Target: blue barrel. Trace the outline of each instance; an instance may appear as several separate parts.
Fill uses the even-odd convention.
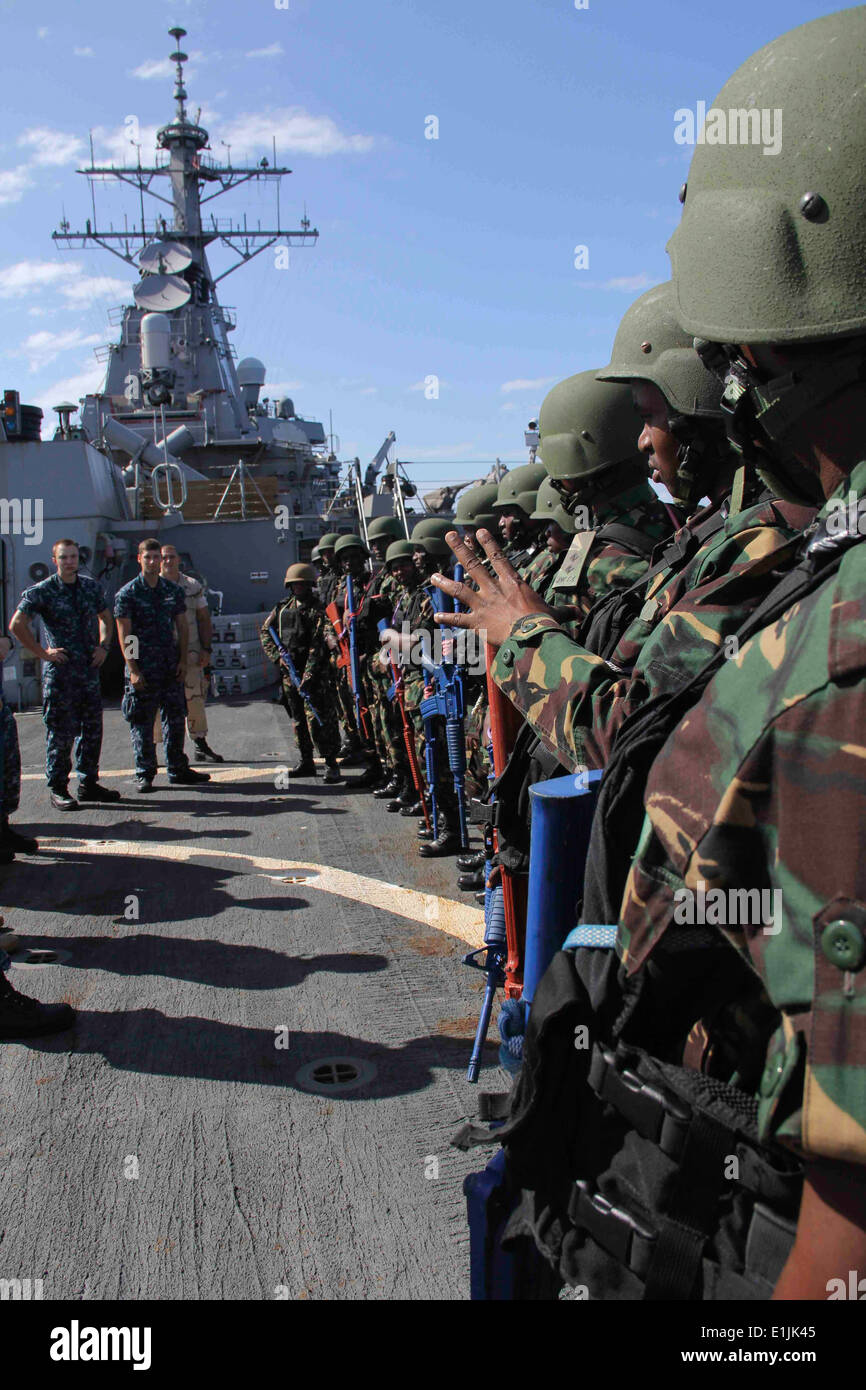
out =
[[[523,1000],[531,1004],[537,984],[577,921],[577,905],[583,894],[584,872],[593,817],[602,771],[590,771],[541,782],[530,787],[531,809],[530,857]]]

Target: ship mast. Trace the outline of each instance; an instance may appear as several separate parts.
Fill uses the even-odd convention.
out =
[[[295,247],[316,241],[319,234],[305,215],[298,230],[278,226],[274,228],[248,227],[245,217],[242,223],[202,216],[202,206],[245,182],[277,182],[292,172],[289,168],[271,165],[265,156],[258,164],[238,167],[218,164],[209,153],[209,133],[187,117],[183,66],[189,57],[178,47],[187,31],[178,27],[168,30],[178,46],[169,58],[176,64],[174,119],[158,131],[157,146],[168,154],[165,161],[142,167],[140,156],[136,166],[96,166],[92,150],[90,166],[77,170],[92,182],[109,177],[135,188],[142,197],[145,193],[173,209],[170,225],[164,215],[148,224],[142,212],[141,227],[117,231],[96,226],[95,203],[93,221],[87,219],[85,231],[71,231],[65,219],[51,237],[56,242],[82,249],[95,244],[133,266],[139,244],[170,237],[187,247],[192,259],[186,278],[202,280],[198,297],[208,299],[215,284],[279,241]],[[204,248],[218,240],[239,258],[217,277],[211,277]],[[154,181],[168,176],[172,196],[168,197],[153,187]],[[209,186],[213,190],[202,197],[203,187]]]

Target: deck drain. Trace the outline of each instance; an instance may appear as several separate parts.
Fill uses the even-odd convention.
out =
[[[71,959],[71,952],[62,950],[27,948],[13,957],[13,964],[32,967],[45,966],[54,966],[62,964]]]
[[[305,1089],[324,1095],[347,1092],[364,1086],[374,1079],[377,1069],[373,1063],[357,1058],[341,1056],[321,1058],[303,1066],[296,1075],[296,1082]]]

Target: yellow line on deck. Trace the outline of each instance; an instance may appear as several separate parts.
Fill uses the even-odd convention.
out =
[[[284,881],[367,904],[399,917],[425,925],[476,948],[483,944],[484,912],[479,908],[337,868],[305,862],[288,862],[261,856],[187,845],[162,845],[151,842],[108,840],[74,840],[40,836],[40,846],[62,859],[64,850],[127,858],[169,859],[182,862],[200,858],[232,861],[241,873],[257,871],[277,882]]]

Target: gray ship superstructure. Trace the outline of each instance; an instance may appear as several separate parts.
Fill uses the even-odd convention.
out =
[[[8,428],[6,448],[0,450],[0,481],[7,499],[41,498],[44,533],[37,560],[13,526],[6,529],[6,608],[33,579],[54,539],[71,533],[87,551],[89,571],[102,577],[110,592],[134,573],[137,540],[151,534],[170,540],[217,595],[223,611],[250,612],[270,606],[287,564],[307,555],[322,529],[321,514],[338,488],[341,466],[329,448],[322,423],[298,416],[291,399],[265,399],[266,366],[254,356],[238,361],[229,337],[236,325],[234,312],[217,301],[217,283],[267,249],[314,244],[319,234],[305,216],[296,231],[280,225],[279,181],[292,171],[264,158],[252,165],[219,164],[210,156],[208,132],[187,114],[183,51],[170,55],[176,66],[174,118],[157,132],[157,158],[149,165],[121,166],[92,163],[81,171],[91,182],[112,179],[136,189],[142,213],[136,228],[99,227],[95,201],[84,231],[73,231],[65,218],[52,239],[68,247],[100,246],[138,270],[131,303],[111,314],[120,337],[102,351],[107,366],[104,389],[84,398],[78,427],[72,424],[73,403],[59,406],[60,424],[51,443]],[[204,205],[251,180],[274,182],[278,196],[274,226],[263,228],[212,216]],[[237,259],[217,275],[211,270],[206,250],[215,242],[233,250]],[[154,219],[145,218],[145,195],[162,203],[164,211]],[[185,30],[169,30],[178,45]]]

